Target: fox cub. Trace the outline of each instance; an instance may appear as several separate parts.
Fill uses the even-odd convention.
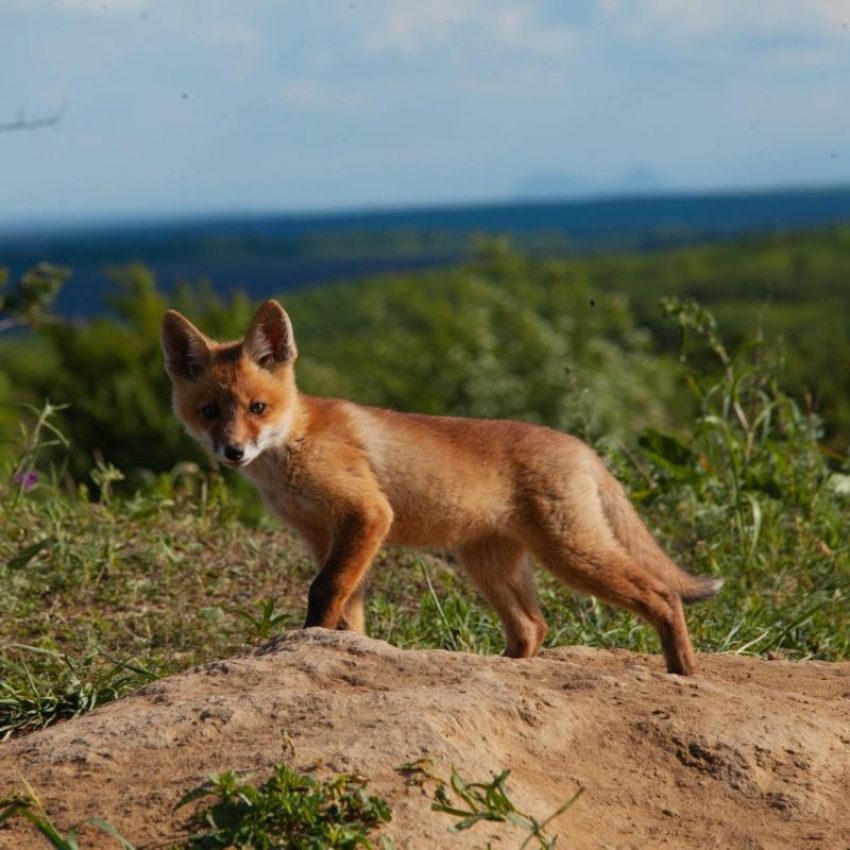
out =
[[[657,629],[670,673],[693,673],[694,659],[682,605],[715,595],[721,582],[692,576],[678,568],[663,552],[642,523],[623,490],[591,448],[572,436],[531,424],[409,414],[300,394],[293,376],[297,350],[290,319],[277,301],[267,301],[257,310],[241,342],[218,343],[208,338],[181,314],[168,310],[161,325],[166,368],[172,381],[174,411],[187,430],[224,465],[242,472],[259,490],[270,509],[303,536],[321,569],[310,587],[305,626],[364,631],[364,589],[371,562],[382,543],[455,549],[477,588],[503,621],[508,657],[531,657],[539,650],[547,630],[527,570],[528,554],[569,586],[636,613]]]

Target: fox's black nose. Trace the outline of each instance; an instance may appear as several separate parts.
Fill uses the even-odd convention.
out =
[[[244,456],[244,447],[240,444],[229,444],[225,446],[224,453],[227,459],[235,462],[240,461]]]

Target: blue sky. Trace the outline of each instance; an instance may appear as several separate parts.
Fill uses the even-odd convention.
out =
[[[0,0],[0,123],[48,114],[67,101],[68,110],[57,127],[0,135],[0,221],[10,223],[105,216],[307,210],[481,201],[547,194],[586,195],[633,190],[692,190],[850,183],[850,0],[404,0],[302,0],[298,2],[134,0]]]

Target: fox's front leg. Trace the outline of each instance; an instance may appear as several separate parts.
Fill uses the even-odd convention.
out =
[[[366,577],[353,592],[346,602],[337,629],[352,631],[362,634],[366,634],[366,615],[365,611],[366,597]]]
[[[341,630],[351,630],[362,634],[366,633],[365,611],[366,591],[366,577],[351,594],[346,602],[337,628]],[[331,537],[329,533],[319,527],[301,529],[304,538],[313,555],[315,562],[321,566],[325,564],[330,547]]]
[[[337,525],[327,556],[321,570],[310,586],[305,627],[320,627],[336,629],[340,624],[346,604],[361,588],[370,564],[392,524],[392,511],[387,503],[378,504],[347,513]]]

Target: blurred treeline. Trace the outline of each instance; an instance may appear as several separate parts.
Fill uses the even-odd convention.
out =
[[[527,419],[570,431],[592,441],[634,441],[647,426],[686,436],[695,401],[675,376],[680,329],[664,323],[658,301],[666,295],[692,296],[712,309],[726,338],[734,342],[762,334],[783,343],[785,386],[806,409],[815,410],[826,422],[827,445],[845,454],[850,441],[850,227],[785,234],[642,254],[614,254],[568,259],[535,258],[518,253],[502,240],[484,242],[472,260],[457,268],[374,278],[291,293],[281,299],[291,315],[300,349],[298,380],[303,391],[422,412]],[[77,324],[39,314],[31,318],[32,332],[0,334],[0,440],[12,440],[25,403],[68,404],[60,424],[72,443],[71,472],[82,476],[101,458],[133,477],[172,468],[179,460],[202,459],[199,449],[183,435],[170,410],[170,392],[159,349],[159,323],[164,309],[177,308],[211,336],[222,339],[240,337],[256,305],[238,293],[222,296],[207,284],[183,285],[165,294],[145,267],[112,269],[111,316]]]

